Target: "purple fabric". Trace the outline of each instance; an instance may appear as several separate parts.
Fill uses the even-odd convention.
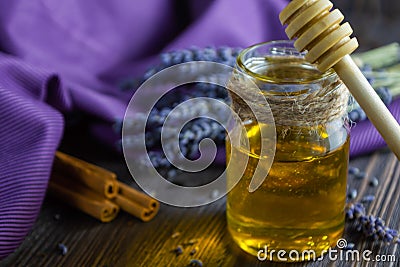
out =
[[[278,14],[286,4],[284,0],[256,0],[245,2],[238,0],[169,1],[159,0],[136,1],[126,0],[115,1],[79,0],[62,1],[50,0],[0,0],[0,149],[0,259],[8,255],[19,246],[35,221],[44,197],[54,154],[62,137],[63,129],[63,112],[78,111],[98,118],[99,123],[91,125],[94,135],[111,145],[119,137],[111,132],[111,123],[117,118],[122,118],[131,95],[118,90],[115,86],[120,79],[129,76],[139,76],[156,60],[159,53],[166,50],[184,48],[194,45],[201,47],[212,45],[217,46],[223,45],[245,47],[258,42],[286,38],[278,20]]]
[[[45,73],[30,67],[22,66],[18,61],[2,58],[0,62],[0,73],[6,73],[0,88],[0,122],[1,130],[0,153],[1,157],[0,170],[0,258],[10,253],[19,245],[34,222],[39,211],[47,185],[47,180],[56,147],[62,134],[63,122],[62,115],[56,110],[45,103],[46,98],[54,102],[54,106],[65,106],[65,102],[58,78],[50,73]],[[13,90],[9,88],[19,88],[22,90]],[[13,83],[13,79],[18,82]]]

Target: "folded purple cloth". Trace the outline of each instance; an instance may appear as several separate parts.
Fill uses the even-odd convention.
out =
[[[0,1],[0,137],[0,259],[8,255],[18,247],[34,223],[44,197],[54,154],[62,137],[63,127],[62,112],[77,111],[96,117],[101,123],[91,125],[94,135],[110,144],[120,137],[112,134],[111,123],[116,119],[122,119],[131,93],[119,91],[116,84],[123,77],[141,75],[151,62],[155,62],[158,54],[164,50],[184,48],[194,45],[201,47],[212,45],[240,46],[245,47],[258,42],[275,39],[284,39],[285,35],[278,20],[278,14],[286,4],[284,0],[257,0],[246,2],[239,0],[168,1],[154,0],[135,2],[128,0],[115,1],[79,0],[66,1],[46,0],[19,0],[7,1]]]
[[[50,99],[55,105],[60,107],[65,105],[58,78],[52,74],[42,72],[23,66],[14,60],[0,59],[0,73],[8,73],[3,79],[0,89],[0,123],[1,131],[0,152],[1,156],[0,169],[0,258],[10,253],[19,245],[34,222],[45,194],[48,178],[56,147],[61,137],[63,128],[63,119],[61,113],[43,102]],[[28,92],[19,88],[31,88]]]

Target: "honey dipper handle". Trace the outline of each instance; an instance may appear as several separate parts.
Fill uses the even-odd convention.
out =
[[[396,120],[381,100],[350,56],[346,54],[333,68],[365,112],[369,119],[379,132],[391,150],[397,157],[400,161],[400,126]]]

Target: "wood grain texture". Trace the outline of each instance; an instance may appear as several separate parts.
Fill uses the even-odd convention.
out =
[[[225,198],[204,207],[194,208],[177,208],[162,204],[159,213],[151,222],[144,223],[123,212],[112,223],[102,223],[47,196],[39,217],[31,233],[17,251],[2,262],[0,266],[188,266],[190,259],[200,259],[207,266],[219,266],[223,267],[240,266],[287,266],[283,264],[262,262],[240,250],[234,243],[227,231],[225,215]],[[349,177],[349,186],[359,190],[358,200],[368,194],[375,194],[376,200],[367,206],[368,213],[383,217],[388,225],[396,229],[400,229],[400,166],[395,156],[387,151],[379,151],[367,157],[361,157],[351,160],[351,165],[366,171],[367,177],[361,180]],[[348,262],[342,261],[330,262],[327,257],[323,262],[314,262],[293,264],[289,266],[400,266],[400,252],[397,245],[387,245],[367,239],[357,232],[352,222],[347,222],[344,238],[356,244],[356,249],[362,251],[366,249],[373,251],[372,258],[376,255],[395,255],[398,260],[391,265],[387,263]],[[118,177],[129,177],[128,173],[122,159],[113,155],[97,153],[91,161],[118,173]],[[380,181],[379,187],[370,187],[368,177],[377,176]],[[60,242],[68,247],[68,253],[63,257],[57,247]],[[183,253],[178,256],[173,250],[180,244],[183,248]],[[197,247],[195,255],[190,255],[191,250]],[[89,161],[89,154],[83,156]],[[172,236],[179,231],[179,236]],[[59,214],[59,220],[54,219]]]

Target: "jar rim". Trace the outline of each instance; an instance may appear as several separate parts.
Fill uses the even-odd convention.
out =
[[[261,75],[255,72],[250,68],[246,64],[245,57],[257,50],[267,46],[274,47],[278,47],[279,44],[282,45],[291,50],[289,56],[295,56],[299,59],[304,58],[305,52],[299,52],[295,49],[293,40],[274,40],[265,42],[257,43],[246,48],[241,51],[236,59],[236,63],[239,69],[243,71],[247,74],[257,79],[267,83],[286,84],[293,84],[316,83],[321,82],[322,80],[336,76],[337,76],[336,72],[331,68],[317,77],[311,77],[307,79],[294,78],[290,80],[285,79],[285,80],[274,77],[275,78],[265,75]],[[314,67],[317,71],[316,64],[312,64],[305,61],[308,65]]]

